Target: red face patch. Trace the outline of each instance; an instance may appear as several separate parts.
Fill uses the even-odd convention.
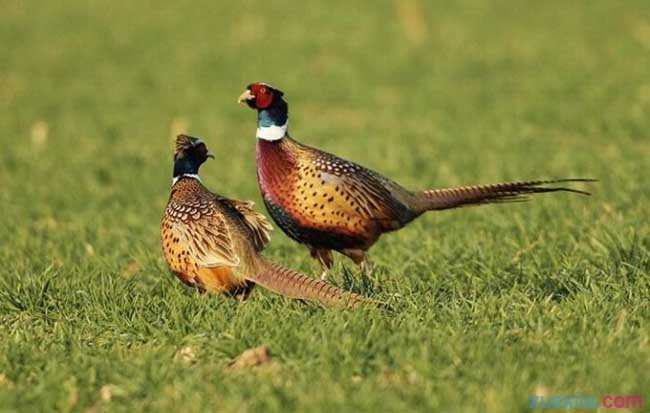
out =
[[[258,109],[264,109],[268,108],[271,104],[273,100],[273,94],[271,90],[264,84],[256,83],[251,86],[251,92],[255,97],[255,104]]]

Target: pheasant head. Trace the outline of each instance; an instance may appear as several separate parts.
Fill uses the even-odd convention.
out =
[[[238,103],[245,103],[251,108],[259,110],[269,109],[273,106],[279,106],[283,100],[282,98],[284,93],[278,89],[266,83],[261,82],[257,82],[248,85],[245,90],[238,99]]]
[[[209,158],[215,158],[208,150],[204,142],[199,138],[181,134],[177,136],[175,144],[174,163],[174,170],[173,175],[175,179],[185,175],[198,175],[198,171],[201,165]]]
[[[286,136],[288,115],[288,106],[283,97],[283,92],[267,83],[257,82],[247,86],[245,91],[238,98],[238,103],[245,103],[251,108],[257,110],[258,114],[258,127],[257,136],[258,138],[271,141],[280,139]]]

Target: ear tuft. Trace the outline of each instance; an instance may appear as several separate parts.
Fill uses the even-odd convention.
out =
[[[182,134],[180,134],[176,136],[175,149],[176,154],[177,154],[191,147],[192,147],[193,143],[197,140],[197,138]]]

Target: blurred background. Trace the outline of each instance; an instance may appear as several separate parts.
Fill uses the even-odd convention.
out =
[[[521,207],[498,207],[430,216],[383,240],[372,251],[381,273],[422,271],[422,277],[387,278],[380,290],[426,295],[429,281],[442,292],[465,288],[481,296],[482,282],[445,286],[466,256],[479,257],[488,266],[514,262],[529,253],[540,257],[539,299],[558,286],[540,282],[550,273],[562,274],[560,252],[572,251],[567,261],[579,265],[602,253],[604,261],[633,244],[647,269],[650,151],[650,3],[644,0],[508,1],[304,1],[231,2],[209,1],[139,2],[79,1],[39,2],[9,0],[0,2],[0,205],[0,261],[4,320],[24,336],[13,348],[29,360],[30,341],[46,338],[16,313],[16,301],[33,293],[36,309],[42,280],[58,273],[51,285],[64,291],[121,288],[166,300],[166,291],[182,290],[163,265],[159,244],[159,220],[169,193],[172,168],[172,139],[181,131],[204,138],[217,157],[202,168],[201,175],[209,189],[232,198],[253,199],[262,210],[255,177],[255,113],[235,102],[247,83],[264,80],[284,91],[290,106],[290,132],[296,139],[375,169],[414,189],[534,178],[591,177],[600,179],[591,199],[553,195]],[[313,270],[306,251],[276,230],[268,255],[307,272]],[[30,383],[28,371],[15,370],[18,358],[0,364],[18,386]],[[596,383],[636,383],[636,370],[627,371],[626,382],[601,369]],[[463,404],[462,390],[428,405],[437,407]],[[521,389],[506,402],[518,407],[528,393]],[[645,283],[617,287],[642,295]],[[101,357],[110,357],[124,338],[116,338]],[[187,306],[210,306],[219,304],[191,304],[194,296],[180,294]],[[54,373],[44,375],[43,384],[60,381]],[[583,363],[585,380],[596,359]],[[486,409],[507,405],[485,399]],[[440,387],[434,379],[419,391]],[[88,315],[88,327],[92,332],[97,320]],[[138,332],[134,335],[147,342],[149,333]],[[62,349],[57,364],[67,359]],[[418,358],[403,357],[418,365]]]
[[[290,104],[290,131],[298,139],[377,169],[412,188],[524,178],[577,176],[600,177],[599,197],[612,206],[639,202],[648,191],[639,181],[648,160],[650,9],[644,1],[492,2],[471,1],[431,2],[408,0],[376,3],[320,2],[214,2],[132,3],[69,1],[35,5],[26,1],[5,1],[1,21],[0,112],[3,146],[0,165],[5,221],[12,225],[12,240],[35,224],[47,225],[74,221],[90,232],[103,228],[121,238],[134,233],[108,224],[117,220],[132,230],[158,230],[153,224],[166,199],[171,171],[171,139],[182,130],[205,138],[218,159],[202,171],[210,187],[228,196],[257,199],[254,171],[254,113],[234,103],[246,84],[262,79],[284,90]]]
[[[0,96],[3,109],[0,118],[5,149],[2,154],[3,197],[13,206],[8,211],[15,220],[32,208],[43,208],[42,201],[49,200],[51,213],[84,213],[99,203],[113,203],[123,208],[121,215],[140,219],[162,205],[170,177],[171,137],[181,130],[204,137],[219,156],[216,163],[203,171],[214,189],[233,196],[256,197],[253,160],[255,115],[235,104],[236,97],[251,81],[264,80],[284,90],[290,103],[291,131],[298,139],[369,165],[414,187],[533,177],[595,176],[619,187],[617,203],[634,196],[633,175],[647,158],[650,88],[647,77],[650,46],[649,8],[641,1],[544,2],[464,1],[439,3],[408,0],[362,4],[307,2],[240,2],[236,7],[226,2],[118,5],[111,2],[61,2],[37,7],[29,2],[5,2],[0,35],[3,41]]]

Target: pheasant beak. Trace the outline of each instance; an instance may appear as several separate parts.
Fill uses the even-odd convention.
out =
[[[213,153],[212,152],[208,152],[206,155],[207,158],[215,159],[215,157]]]
[[[246,102],[255,98],[255,96],[251,91],[247,89],[239,96],[238,101],[239,104],[242,104]]]

